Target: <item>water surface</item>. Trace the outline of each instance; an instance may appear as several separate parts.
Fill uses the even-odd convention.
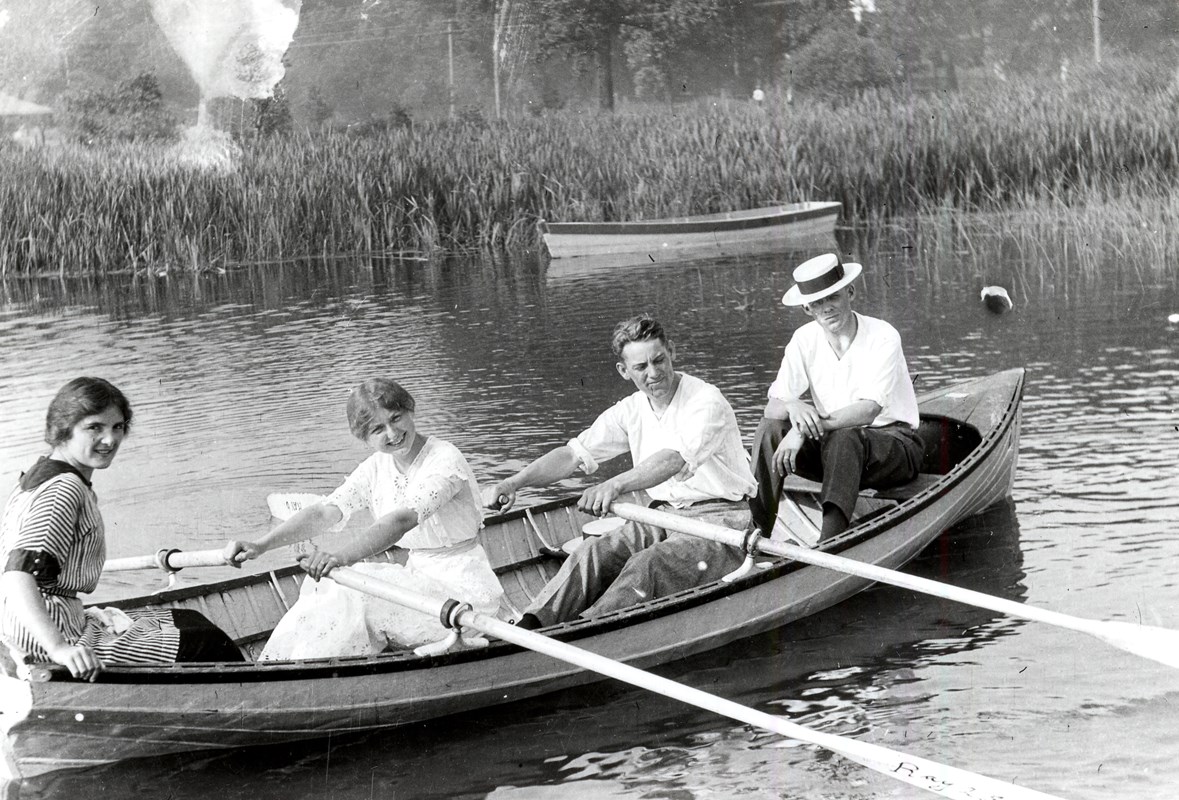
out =
[[[266,531],[268,491],[329,491],[367,452],[348,432],[343,407],[350,386],[370,375],[394,376],[416,396],[420,429],[455,441],[487,483],[572,436],[629,389],[613,369],[607,340],[616,321],[641,310],[659,315],[675,339],[677,367],[721,386],[750,436],[789,332],[805,318],[779,304],[798,254],[716,263],[589,271],[549,270],[533,260],[300,264],[220,275],[113,285],[8,284],[1,305],[0,477],[8,484],[47,448],[39,442],[45,406],[58,386],[78,374],[103,375],[128,392],[136,425],[113,468],[95,476],[113,557],[141,554],[165,545],[197,550]],[[899,238],[871,247],[844,242],[868,267],[856,308],[891,320],[902,333],[918,390],[1015,366],[1028,368],[1021,456],[1013,499],[947,534],[912,569],[921,574],[1071,614],[1179,627],[1179,588],[1176,584],[1179,414],[1179,329],[1165,320],[1179,305],[1175,276],[1146,271],[1087,272],[1055,254],[1013,252],[1001,243],[932,252]],[[1179,700],[1179,674],[1083,636],[889,588],[877,588],[811,619],[665,669],[673,678],[795,721],[1073,798],[1172,798],[1179,784],[1179,741],[1169,708]],[[514,706],[388,733],[257,751],[181,756],[46,776],[23,786],[21,797],[109,797],[244,798],[494,797],[498,798],[927,797],[832,755],[619,685],[603,684]],[[162,585],[156,575],[123,573],[103,578],[98,600],[144,593]],[[995,318],[977,300],[983,281],[1007,284],[1018,304],[1014,313]],[[183,573],[185,583],[228,576],[229,569]],[[577,478],[535,499],[585,485]],[[268,555],[261,567],[287,563],[283,552]]]

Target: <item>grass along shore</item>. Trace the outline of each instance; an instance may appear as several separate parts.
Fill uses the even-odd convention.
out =
[[[307,257],[526,246],[535,243],[536,220],[620,220],[723,211],[804,199],[843,201],[845,223],[924,213],[977,212],[996,220],[1020,210],[1047,234],[1097,237],[1117,248],[1148,237],[1160,263],[1175,258],[1179,204],[1171,200],[1179,169],[1179,91],[1125,79],[1113,84],[1000,84],[961,93],[917,97],[875,93],[844,103],[809,102],[763,110],[741,103],[677,106],[598,117],[568,114],[491,123],[421,124],[364,138],[344,134],[298,135],[237,146],[223,142],[93,148],[0,149],[0,275],[197,271]]]

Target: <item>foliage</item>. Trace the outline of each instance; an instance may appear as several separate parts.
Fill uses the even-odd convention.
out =
[[[778,36],[784,50],[788,53],[793,54],[815,38],[820,32],[833,29],[846,29],[852,26],[854,17],[849,13],[847,0],[784,0],[782,8],[785,13],[778,27]]]
[[[872,39],[848,30],[832,28],[820,33],[794,57],[790,66],[795,86],[798,90],[829,98],[850,96],[868,89],[884,89],[897,85],[899,77],[898,65],[891,52]]]
[[[313,86],[308,94],[307,105],[307,114],[312,128],[320,130],[332,118],[334,111],[332,107],[325,99],[317,86]]]
[[[726,211],[780,201],[832,199],[842,201],[845,221],[897,216],[940,207],[999,215],[1012,208],[1086,209],[1090,221],[1115,204],[1156,231],[1179,227],[1176,184],[1179,173],[1179,104],[1154,65],[1109,64],[1108,77],[1145,76],[1127,83],[1103,81],[1097,72],[1062,86],[1059,80],[995,82],[967,92],[920,95],[873,89],[837,102],[800,96],[791,107],[739,103],[672,107],[594,116],[564,112],[483,125],[429,121],[352,136],[335,133],[257,138],[215,170],[193,168],[177,160],[177,148],[138,143],[5,152],[0,165],[0,272],[144,270],[163,264],[194,269],[328,254],[354,254],[534,244],[535,220],[619,220]]]
[[[375,116],[368,120],[351,124],[339,129],[353,136],[368,137],[379,136],[397,130],[412,128],[413,122],[408,110],[398,104],[393,104],[387,115],[381,116]]]
[[[255,107],[255,129],[258,136],[265,137],[290,134],[293,128],[293,123],[289,104],[286,97],[285,91],[280,84],[274,91],[271,97],[261,98],[252,101]]]
[[[429,0],[399,0],[395,3],[361,4],[353,0],[304,0],[298,29],[288,55],[290,63],[284,81],[295,107],[311,127],[317,127],[315,98],[329,98],[333,118],[338,125],[368,125],[379,110],[395,106],[446,113],[450,101],[449,70],[453,64],[456,104],[469,104],[485,96],[486,62],[490,43],[474,37],[482,24],[478,18],[466,17],[466,1],[453,36],[448,38],[448,20],[456,6],[452,1],[444,4]],[[454,44],[454,61],[449,61],[449,43]]]
[[[77,90],[66,96],[66,127],[77,140],[87,143],[118,141],[168,141],[176,138],[179,121],[165,104],[155,76],[150,73],[145,73],[112,90],[93,89]]]
[[[644,89],[665,87],[671,54],[701,28],[715,21],[721,0],[598,0],[590,4],[579,0],[527,0],[530,22],[537,27],[542,53],[592,54],[596,56],[600,107],[606,111],[614,108],[615,47],[621,42],[631,72],[642,71]]]

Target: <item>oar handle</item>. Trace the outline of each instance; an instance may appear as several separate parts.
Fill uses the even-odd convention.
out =
[[[153,555],[138,556],[106,560],[104,567],[104,572],[126,571],[148,569],[160,569],[167,572],[175,572],[187,567],[227,566],[222,550],[208,550],[187,552],[176,549],[163,548]]]

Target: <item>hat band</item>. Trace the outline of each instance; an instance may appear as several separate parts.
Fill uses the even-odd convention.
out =
[[[810,295],[824,290],[834,285],[844,278],[845,273],[842,263],[837,263],[833,268],[822,275],[810,280],[797,282],[798,287],[801,294],[806,295]]]

